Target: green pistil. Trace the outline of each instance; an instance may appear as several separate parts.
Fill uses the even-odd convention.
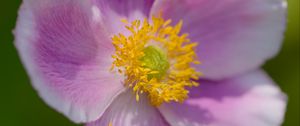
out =
[[[148,68],[154,71],[157,71],[158,73],[148,75],[148,79],[154,78],[161,79],[166,73],[169,67],[169,63],[167,59],[167,57],[164,52],[163,52],[158,48],[153,46],[149,46],[145,48],[144,49],[144,54],[145,54],[141,59],[141,60],[144,64],[144,67],[147,68]]]

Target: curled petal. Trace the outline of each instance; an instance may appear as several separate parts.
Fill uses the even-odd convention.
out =
[[[14,32],[15,36],[15,44],[19,52],[21,58],[31,79],[33,85],[40,95],[49,105],[65,115],[75,122],[82,122],[93,121],[100,117],[115,96],[123,90],[121,82],[122,78],[109,72],[109,68],[111,64],[111,56],[113,48],[109,39],[99,23],[94,20],[90,2],[81,0],[44,0],[40,1],[30,0],[24,0],[22,5],[19,11],[19,15],[16,28]]]
[[[281,45],[284,29],[285,31],[286,7],[286,0],[159,0],[154,3],[152,10],[152,14],[162,13],[162,16],[167,19],[172,19],[175,23],[182,19],[184,23],[182,29],[182,33],[189,33],[192,41],[195,41],[200,43],[197,49],[197,53],[202,64],[197,68],[204,73],[204,77],[210,79],[221,79],[233,76],[259,67],[268,59],[272,58],[278,51]]]
[[[166,104],[160,108],[161,113],[172,126],[202,126],[206,125],[211,126],[280,126],[283,120],[286,104],[286,97],[273,83],[266,74],[260,71],[256,71],[241,76],[216,82],[202,81],[200,86],[191,90],[190,98],[182,104],[176,103]]]

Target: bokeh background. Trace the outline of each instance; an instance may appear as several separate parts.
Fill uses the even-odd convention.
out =
[[[18,7],[20,6],[21,0],[7,0],[5,1],[1,1],[0,6],[0,126],[76,126],[63,116],[50,108],[41,100],[31,86],[29,79],[21,63],[13,44],[13,37],[11,32],[15,25]],[[299,88],[300,90],[299,83],[299,42],[299,17],[299,0],[288,0],[289,5],[288,10],[288,24],[283,46],[281,51],[277,57],[267,62],[264,68],[280,86],[284,92],[286,92],[289,98],[288,106],[285,121],[283,126],[299,126],[300,117],[299,116]]]

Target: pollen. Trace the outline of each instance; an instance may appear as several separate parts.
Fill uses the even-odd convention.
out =
[[[165,102],[167,103],[172,101],[179,102],[183,102],[188,96],[189,91],[186,89],[189,87],[193,87],[198,86],[197,81],[202,74],[191,67],[201,63],[197,59],[196,53],[194,51],[197,44],[196,42],[191,42],[186,33],[181,34],[180,32],[183,22],[179,21],[176,25],[171,26],[172,20],[165,20],[162,18],[153,16],[149,22],[148,19],[140,20],[135,20],[130,23],[125,19],[121,19],[130,34],[126,36],[122,33],[112,36],[112,42],[115,48],[115,54],[112,55],[113,61],[111,71],[117,71],[125,77],[124,86],[130,88],[134,93],[138,102],[140,98],[140,95],[145,94],[148,96],[150,103],[154,106],[158,106]]]

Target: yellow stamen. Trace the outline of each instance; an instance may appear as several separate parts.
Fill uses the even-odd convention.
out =
[[[132,33],[128,36],[121,34],[115,35],[112,39],[116,52],[112,57],[114,60],[112,66],[112,70],[115,68],[126,77],[125,82],[125,86],[132,89],[136,95],[136,100],[139,101],[139,95],[144,92],[147,94],[152,105],[158,106],[164,102],[176,101],[177,102],[183,102],[188,96],[188,91],[186,87],[198,86],[198,84],[195,80],[199,79],[200,73],[195,70],[192,66],[192,64],[200,64],[200,62],[196,60],[196,54],[194,50],[198,43],[192,42],[187,38],[188,34],[179,34],[183,23],[181,20],[176,26],[171,26],[171,20],[165,20],[160,17],[152,17],[152,24],[146,19],[142,22],[139,20],[132,21],[130,26],[127,20],[123,19],[121,21],[128,25],[125,27]]]

